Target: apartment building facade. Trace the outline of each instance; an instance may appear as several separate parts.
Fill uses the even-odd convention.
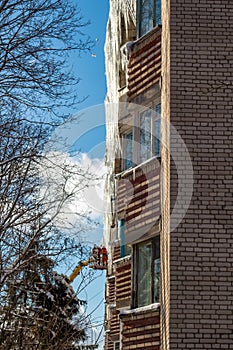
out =
[[[106,285],[105,350],[151,349],[233,349],[233,237],[233,180],[233,119],[232,115],[233,97],[233,39],[233,4],[226,0],[143,0],[111,0],[105,51],[108,90],[106,100],[107,147],[106,160],[108,171],[106,190],[105,242],[108,246],[109,260]]]

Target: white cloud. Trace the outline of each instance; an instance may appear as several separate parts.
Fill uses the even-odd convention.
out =
[[[106,169],[104,162],[104,160],[100,159],[93,159],[89,158],[87,154],[82,154],[81,161],[82,167],[87,170],[92,174],[96,175],[97,180],[89,181],[89,186],[85,188],[82,194],[83,204],[91,210],[91,216],[94,218],[102,217],[104,208],[104,189]]]
[[[102,222],[104,206],[104,191],[105,175],[106,171],[103,159],[92,159],[87,154],[81,153],[72,158],[67,152],[48,152],[40,165],[40,177],[43,184],[41,194],[46,201],[47,199],[49,209],[48,212],[49,216],[54,215],[65,196],[69,197],[62,205],[60,211],[55,220],[56,225],[65,229],[70,229],[74,226],[82,231],[84,226],[87,225],[88,217],[92,222],[91,228],[93,225],[93,221],[98,221]]]

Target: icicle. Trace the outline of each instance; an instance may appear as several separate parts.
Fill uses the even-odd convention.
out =
[[[136,25],[136,0],[110,0],[110,9],[108,21],[105,46],[106,76],[108,90],[105,103],[106,111],[106,163],[108,171],[105,189],[105,220],[104,236],[103,240],[105,245],[108,243],[110,236],[110,228],[113,222],[115,213],[112,213],[113,204],[111,199],[115,197],[115,180],[114,176],[115,166],[115,159],[121,155],[121,147],[118,127],[119,97],[118,91],[119,87],[119,72],[122,64],[124,64],[124,69],[127,62],[122,58],[121,50],[123,34],[124,34],[127,39],[129,36],[128,30],[129,30],[130,21]],[[124,21],[124,29],[125,33],[122,33],[122,21]],[[129,44],[126,49],[129,50],[130,46]]]

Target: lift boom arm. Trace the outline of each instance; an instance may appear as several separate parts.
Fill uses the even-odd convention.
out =
[[[89,260],[79,262],[78,264],[73,271],[69,277],[69,283],[72,283],[74,280],[78,275],[81,271],[84,266],[88,266],[89,262],[90,263],[94,261],[91,259],[87,259]]]
[[[84,267],[89,265],[89,267],[94,269],[101,270],[106,270],[107,266],[107,255],[106,248],[104,246],[102,249],[102,254],[101,256],[99,252],[98,259],[98,261],[94,255],[89,258],[88,260],[84,261],[80,261],[74,269],[71,274],[68,278],[69,283],[72,283],[77,276],[78,276],[82,269]],[[103,249],[105,248],[105,252]]]

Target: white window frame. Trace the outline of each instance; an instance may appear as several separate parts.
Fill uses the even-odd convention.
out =
[[[133,282],[134,286],[133,291],[133,301],[134,307],[141,307],[155,303],[159,303],[160,291],[160,237],[159,235],[153,238],[153,239],[135,244],[133,248],[133,267],[134,278]],[[146,299],[148,296],[148,302],[139,302],[139,294],[142,290],[142,286],[140,286],[141,280],[139,280],[139,275],[138,271],[139,267],[139,248],[148,244],[151,244],[151,263],[148,272],[150,279],[150,284],[149,297],[147,294]],[[159,286],[158,284],[155,286],[156,279],[158,276],[159,273]],[[159,268],[159,272],[158,270],[156,274],[156,268]],[[155,295],[159,295],[158,299]]]
[[[120,348],[120,341],[115,341],[114,344],[114,350],[119,350]]]
[[[161,103],[160,101],[156,101],[154,105],[144,109],[144,110],[139,113],[139,118],[138,116],[139,122],[138,121],[139,127],[139,144],[141,140],[141,118],[145,112],[146,113],[149,109],[150,110],[152,111],[151,116],[151,121],[150,132],[151,136],[150,145],[150,151],[151,157],[147,157],[149,158],[143,160],[142,158],[141,151],[141,146],[140,144],[139,157],[139,164],[155,156],[160,156],[160,145],[159,147],[159,152],[156,152],[155,142],[157,130],[155,129],[156,127],[156,121],[160,121],[159,126],[158,124],[159,130],[159,135],[158,140],[159,138],[159,144],[160,144],[161,134],[161,130],[160,126],[161,122]],[[160,113],[159,115],[156,111],[158,106],[160,106]]]
[[[159,152],[156,152],[155,145],[156,130],[155,129],[156,120],[160,120],[161,116],[156,113],[157,106],[160,106],[160,115],[161,113],[161,105],[160,98],[157,98],[154,103],[142,108],[134,114],[131,118],[132,126],[128,128],[121,134],[122,152],[121,171],[125,171],[146,161],[155,156],[160,156],[160,146],[159,148]],[[141,152],[141,143],[140,145],[141,137],[141,118],[143,114],[151,110],[151,114],[150,137],[151,137],[150,144],[150,155],[146,159],[142,159]],[[127,138],[128,134],[132,134],[132,147],[131,162],[131,166],[127,166],[127,162],[126,158],[128,157],[126,152]],[[160,125],[159,127],[159,141],[160,139]]]
[[[131,168],[132,166],[133,168],[134,160],[134,148],[133,150],[134,144],[134,132],[133,128],[128,130],[122,135],[122,138],[123,160],[121,167],[122,167],[122,170],[126,170]],[[128,157],[126,150],[127,140],[127,135],[129,135],[132,134],[132,155],[130,161],[131,159],[131,166],[127,166],[127,161],[129,161],[130,160],[126,158]]]

